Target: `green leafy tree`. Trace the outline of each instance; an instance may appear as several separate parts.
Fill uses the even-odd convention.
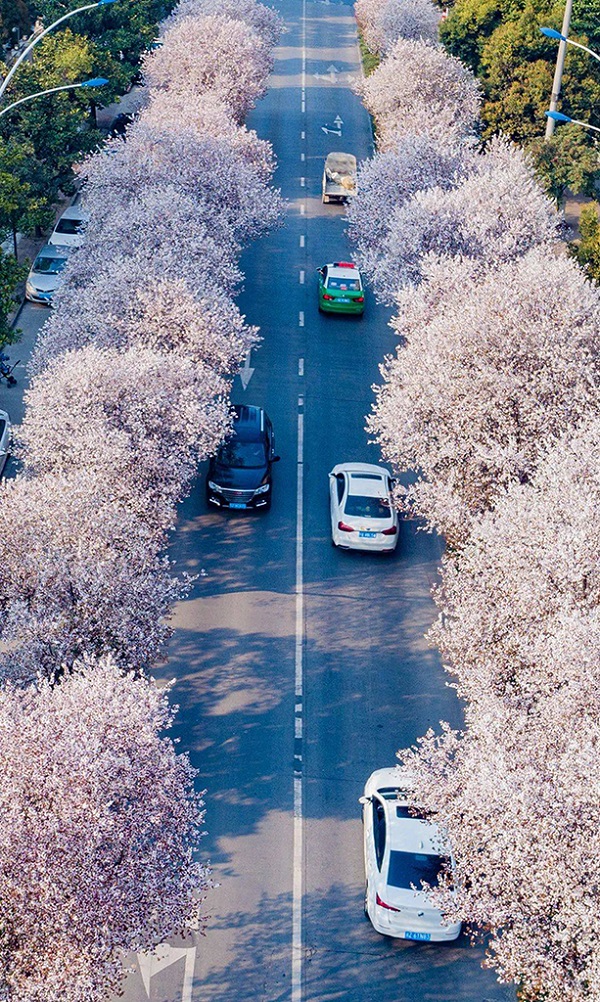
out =
[[[568,187],[575,194],[595,195],[596,191],[596,181],[600,167],[600,158],[596,142],[592,141],[584,130],[574,125],[565,125],[557,128],[550,141],[539,137],[529,142],[529,149],[533,157],[538,176],[551,196],[559,203]]]
[[[580,215],[579,226],[581,238],[579,242],[575,242],[570,245],[571,252],[594,280],[600,283],[600,228],[599,205],[594,202],[584,207]]]
[[[0,0],[0,43],[13,43],[19,35],[24,35],[29,32],[35,20],[34,5],[30,0]]]
[[[20,332],[9,325],[9,317],[15,305],[15,291],[18,283],[24,279],[27,273],[27,266],[19,264],[14,256],[3,253],[0,248],[0,349],[7,344],[13,343],[19,339]]]

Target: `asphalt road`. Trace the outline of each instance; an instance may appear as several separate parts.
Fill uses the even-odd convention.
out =
[[[260,325],[264,343],[251,359],[255,371],[246,392],[236,377],[233,399],[265,406],[274,422],[278,452],[272,510],[259,515],[208,512],[202,476],[182,509],[173,555],[179,569],[199,575],[190,597],[176,608],[169,665],[160,675],[175,679],[174,700],[181,706],[175,732],[197,768],[207,804],[205,851],[220,885],[206,899],[207,935],[169,945],[155,959],[133,958],[125,996],[128,1002],[232,1002],[288,1000],[295,1002],[506,1002],[515,996],[480,966],[484,951],[462,938],[454,945],[429,945],[388,940],[376,934],[363,916],[362,833],[358,797],[371,770],[394,763],[394,753],[442,719],[458,725],[461,711],[435,654],[422,638],[436,613],[429,595],[441,552],[440,541],[404,521],[394,557],[343,553],[330,546],[327,474],[337,461],[380,461],[363,428],[381,360],[394,346],[388,312],[369,299],[364,319],[321,317],[316,308],[316,267],[349,256],[343,207],[320,205],[320,186],[324,156],[334,148],[355,153],[360,160],[373,152],[369,118],[351,88],[360,71],[351,4],[279,0],[287,29],[277,53],[271,88],[248,123],[273,143],[279,165],[275,180],[288,201],[287,225],[244,255],[246,282],[240,303],[250,322]],[[31,339],[47,314],[44,309],[26,305],[20,322]],[[322,129],[334,129],[340,117],[342,137]]]

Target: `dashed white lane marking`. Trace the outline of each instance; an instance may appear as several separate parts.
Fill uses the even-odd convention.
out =
[[[302,132],[301,130],[301,140],[305,140],[306,136],[304,129]]]
[[[300,185],[301,187],[305,187],[306,180],[305,177],[300,177]]]
[[[300,206],[300,214],[303,215],[305,214],[305,206],[303,202]]]
[[[301,152],[300,157],[301,162],[304,162],[306,158],[304,153],[302,153]]]
[[[298,361],[298,376],[302,377],[303,375],[304,377],[304,358],[300,357]]]
[[[299,325],[300,327],[304,327],[304,311],[300,311],[299,314]]]
[[[300,270],[299,275],[299,282],[300,284],[304,284],[305,280],[305,272],[304,270]]]
[[[300,235],[299,240],[299,245],[302,249],[305,245],[305,237],[304,235]]]

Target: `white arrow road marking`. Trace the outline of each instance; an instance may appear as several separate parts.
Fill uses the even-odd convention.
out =
[[[150,1000],[150,990],[151,980],[153,976],[185,957],[185,968],[181,1002],[192,1002],[193,979],[195,963],[196,947],[186,948],[180,948],[172,947],[166,943],[158,945],[152,953],[138,953],[137,958],[147,996]]]
[[[244,366],[240,369],[239,374],[243,389],[246,390],[252,376],[255,370],[254,368],[250,367],[251,355],[251,349],[249,349],[244,362]]]
[[[339,136],[337,137],[341,137],[342,133],[341,130],[335,129],[333,129],[327,126],[322,126],[321,128],[324,133],[327,134],[333,134]]]
[[[334,120],[334,124],[339,128],[343,125],[343,121],[339,115],[339,113]]]

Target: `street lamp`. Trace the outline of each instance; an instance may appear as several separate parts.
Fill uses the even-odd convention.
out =
[[[564,16],[560,36],[560,43],[558,49],[549,110],[556,111],[560,94],[566,51],[567,41],[566,40],[569,32],[573,0],[566,0]],[[550,139],[554,133],[555,121],[549,116],[547,123],[545,136],[546,140]],[[544,34],[547,32],[541,29]]]
[[[104,78],[93,78],[87,81],[61,86],[40,91],[22,98],[0,110],[0,117],[16,107],[35,98],[55,93],[61,91],[80,88],[99,87],[104,86],[110,82]]]
[[[600,56],[592,50],[586,46],[569,38],[560,32],[554,29],[543,27],[539,29],[546,37],[560,41],[566,44],[569,44],[584,51],[600,62]]]
[[[79,13],[115,2],[117,0],[96,0],[96,2],[80,7],[67,13],[57,20],[35,37],[20,55],[13,65],[6,77],[0,86],[0,98],[1,98],[18,67],[29,54],[35,45],[39,43],[47,34],[60,24],[69,18]]]
[[[555,111],[546,111],[545,113],[546,117],[556,123],[568,123],[575,124],[593,131],[600,132],[600,128],[593,126],[586,122],[572,119],[572,118],[562,113]]]

